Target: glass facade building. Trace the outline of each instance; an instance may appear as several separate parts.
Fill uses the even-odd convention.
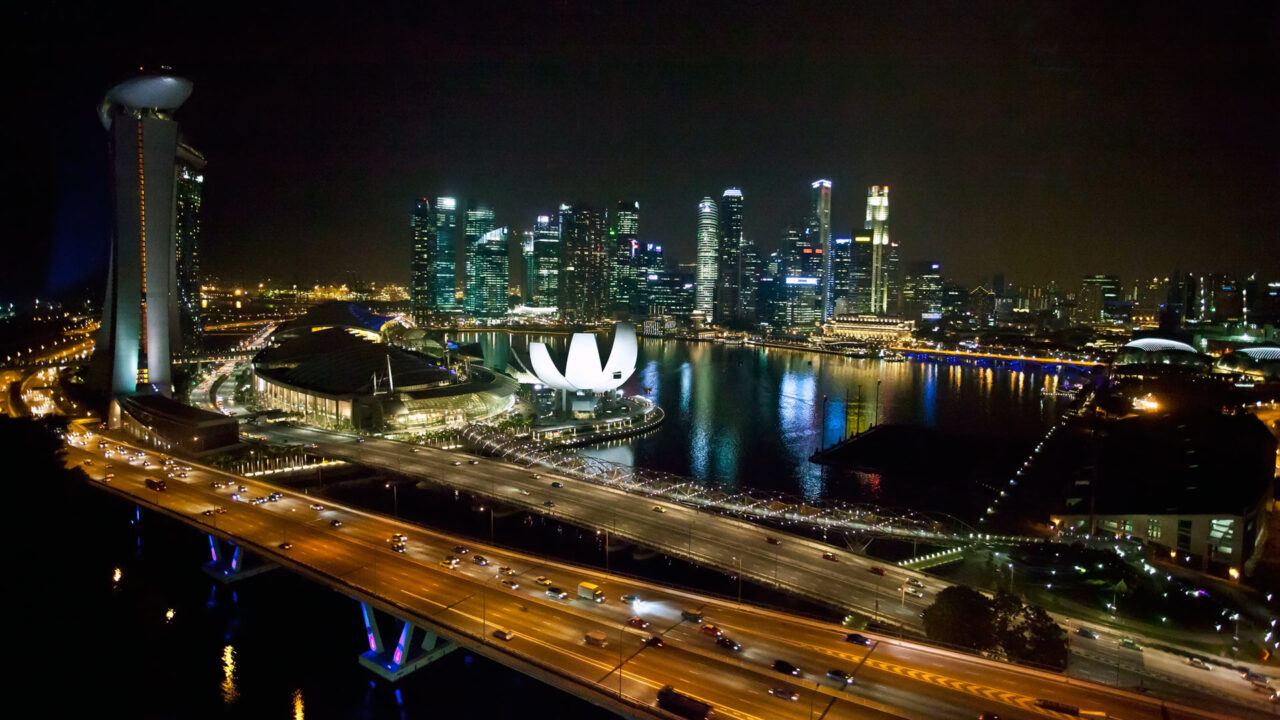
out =
[[[821,302],[821,316],[824,320],[831,315],[833,307],[832,291],[833,279],[833,270],[831,262],[831,202],[832,182],[824,179],[813,182],[811,186],[812,190],[811,213],[807,230],[810,246],[821,253],[821,267],[819,271]]]
[[[468,315],[482,319],[495,319],[504,317],[508,310],[509,268],[509,241],[507,228],[503,227],[491,230],[481,235],[471,247],[473,251],[465,298],[465,308]]]
[[[558,303],[558,288],[560,256],[560,236],[557,216],[542,215],[537,217],[533,232],[533,256],[532,305],[539,307],[555,307]]]
[[[600,209],[584,205],[561,205],[559,219],[561,257],[559,279],[559,306],[561,317],[570,322],[594,322],[603,317],[608,307],[607,252],[605,245],[605,215]]]
[[[493,209],[487,206],[473,201],[465,212],[465,226],[463,231],[465,276],[462,283],[464,291],[463,307],[470,315],[484,302],[478,299],[474,301],[470,298],[473,287],[479,288],[478,267],[478,254],[482,238],[495,229]]]
[[[174,244],[179,334],[173,336],[181,341],[179,349],[186,353],[198,352],[203,349],[203,312],[200,265],[200,236],[201,232],[200,213],[203,191],[205,159],[200,153],[185,144],[179,143],[177,157],[178,162],[175,186],[175,211]]]
[[[457,206],[456,199],[451,197],[437,197],[435,211],[436,250],[434,260],[436,270],[435,291],[436,295],[434,305],[437,311],[449,311],[457,308],[456,284],[457,222]]]
[[[639,201],[619,201],[616,206],[610,223],[609,236],[610,261],[609,266],[609,296],[611,309],[615,311],[628,312],[631,305],[631,295],[635,291],[638,274],[636,259],[638,248],[639,214]]]
[[[891,278],[897,262],[896,249],[890,248],[889,225],[889,186],[872,186],[868,189],[864,229],[870,233],[872,244],[871,277],[871,313],[878,315],[889,314],[891,292],[890,291]]]
[[[412,255],[410,265],[410,305],[412,317],[415,323],[424,324],[436,307],[438,296],[436,285],[437,277],[436,256],[438,245],[435,228],[436,217],[428,198],[419,198],[416,202],[410,218],[410,226],[412,246]]]
[[[718,275],[719,227],[718,206],[712,198],[704,197],[698,206],[696,233],[696,268],[695,291],[695,309],[709,318],[713,317],[715,289]]]

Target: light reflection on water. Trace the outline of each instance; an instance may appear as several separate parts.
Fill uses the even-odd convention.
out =
[[[1041,387],[1056,388],[1059,379],[1055,368],[1010,368],[913,361],[893,363],[747,346],[641,339],[637,375],[623,387],[629,395],[652,387],[651,397],[667,411],[666,422],[649,435],[623,442],[635,450],[633,463],[731,487],[771,488],[812,498],[825,493],[822,469],[807,459],[822,444],[831,444],[875,422],[920,425],[965,434],[1019,436],[1037,434],[1060,412],[1063,400],[1041,396]],[[609,449],[608,459],[620,459],[616,447]],[[605,457],[601,450],[585,449],[583,453]],[[827,395],[825,427],[823,423],[823,395]]]
[[[234,704],[239,698],[239,692],[237,687],[235,653],[233,646],[228,645],[223,648],[222,655],[224,677],[220,686],[223,703],[229,705]]]

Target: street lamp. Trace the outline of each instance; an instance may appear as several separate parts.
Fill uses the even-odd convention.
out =
[[[389,488],[393,490],[393,515],[398,516],[398,486],[389,482],[384,483],[384,488]]]

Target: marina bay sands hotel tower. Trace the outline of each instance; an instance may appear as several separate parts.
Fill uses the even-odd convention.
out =
[[[171,353],[182,348],[179,327],[179,293],[175,244],[175,187],[180,157],[178,125],[172,114],[188,99],[194,86],[186,79],[162,73],[138,75],[109,89],[99,108],[99,115],[109,137],[113,226],[111,254],[102,321],[94,361],[109,364],[110,390],[112,398],[141,392],[172,395]],[[105,367],[98,376],[105,385]]]

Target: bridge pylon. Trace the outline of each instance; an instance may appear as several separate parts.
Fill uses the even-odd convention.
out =
[[[241,546],[229,541],[222,541],[212,535],[208,535],[211,558],[203,567],[204,572],[223,584],[228,584],[254,576],[273,569],[275,565],[259,559],[251,562]]]
[[[434,631],[417,628],[411,621],[392,618],[401,624],[401,629],[395,646],[389,650],[385,647],[377,622],[376,609],[364,602],[360,602],[361,611],[370,649],[359,656],[360,664],[389,682],[396,682],[418,669],[432,663],[456,649],[457,644],[439,637]],[[424,634],[421,642],[417,647],[412,643],[417,632]]]

